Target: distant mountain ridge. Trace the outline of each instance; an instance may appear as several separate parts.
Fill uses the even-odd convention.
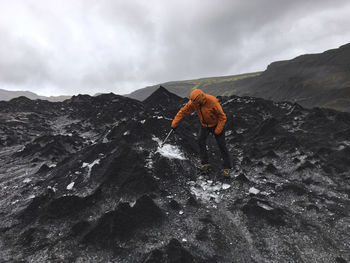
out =
[[[160,84],[149,86],[135,91],[129,94],[126,94],[125,96],[142,101],[144,100],[160,87],[159,85],[163,86],[169,91],[181,97],[188,97],[191,91],[196,88],[199,88],[214,95],[226,95],[228,96],[234,94],[234,90],[225,88],[221,89],[224,87],[230,87],[236,83],[240,83],[240,81],[247,80],[259,76],[262,72],[255,72],[243,74],[226,76],[214,77],[203,78],[190,80],[176,81],[172,81]]]
[[[183,98],[188,97],[191,91],[196,88],[200,88],[205,92],[217,96],[229,96],[233,95],[242,96],[249,96],[267,99],[277,101],[289,101],[297,103],[307,108],[320,107],[350,112],[350,44],[346,44],[336,49],[332,49],[318,54],[310,54],[302,55],[290,60],[272,62],[265,71],[237,75],[168,82],[146,87],[125,95],[125,96],[142,101],[151,95],[160,85],[164,87],[169,91]],[[45,97],[28,91],[9,91],[0,89],[0,100],[10,100],[17,97],[24,96],[33,100],[38,99],[46,100],[54,102],[61,101],[71,98],[71,96]]]
[[[318,107],[330,108],[338,110],[350,112],[350,44],[346,44],[336,49],[332,49],[318,54],[312,54],[302,55],[290,60],[280,61],[271,63],[264,72],[259,72],[234,76],[221,77],[169,82],[160,84],[172,92],[182,97],[187,97],[193,88],[199,88],[206,92],[216,96],[223,95],[253,96],[276,101],[289,101],[298,103],[307,108]],[[126,96],[142,101],[160,85],[155,85],[138,90]]]
[[[15,98],[23,96],[28,98],[32,100],[41,99],[41,100],[45,100],[53,102],[63,101],[72,97],[70,96],[48,96],[50,97],[45,96],[41,96],[29,91],[11,91],[3,89],[0,89],[0,101],[8,101]]]

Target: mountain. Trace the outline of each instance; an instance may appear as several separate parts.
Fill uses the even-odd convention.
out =
[[[249,94],[259,97],[281,101],[286,100],[296,102],[306,107],[323,107],[346,111],[350,111],[350,43],[337,49],[329,50],[321,54],[303,55],[291,60],[276,62],[269,65],[266,71],[242,88]]]
[[[195,114],[186,116],[164,146],[159,146],[169,131],[172,119],[179,108],[187,101],[161,88],[143,102],[110,93],[97,96],[79,95],[63,102],[51,102],[21,97],[0,103],[0,257],[2,262],[243,262],[318,262],[349,262],[350,233],[349,229],[350,207],[350,113],[321,108],[307,109],[295,103],[272,101],[250,97],[227,96],[218,98],[227,116],[225,131],[228,148],[237,167],[231,178],[224,180],[221,175],[219,150],[213,137],[208,137],[208,148],[213,171],[207,174],[200,173],[197,139],[200,122]]]
[[[14,98],[20,97],[23,96],[33,100],[37,99],[46,100],[54,102],[59,101],[63,101],[67,99],[71,98],[71,96],[50,96],[48,97],[44,96],[40,96],[32,92],[28,91],[11,91],[3,89],[0,89],[0,101],[8,101]]]
[[[216,96],[223,95],[233,95],[258,97],[278,101],[287,101],[296,102],[307,108],[318,107],[328,108],[350,112],[350,43],[337,49],[332,49],[320,54],[315,54],[303,55],[290,60],[275,62],[270,64],[264,72],[260,72],[235,76],[222,77],[183,81],[170,82],[161,84],[170,91],[182,97],[187,97],[193,88],[199,88],[206,92]],[[155,90],[157,86],[151,86],[134,92],[126,96],[142,101],[151,93]]]
[[[142,101],[152,94],[156,90],[158,89],[160,85],[164,87],[171,92],[181,97],[188,97],[191,91],[196,88],[199,88],[203,90],[216,96],[221,95],[233,95],[234,92],[228,87],[235,86],[237,82],[248,79],[253,78],[261,74],[261,72],[257,72],[253,73],[250,73],[238,75],[226,76],[220,77],[204,78],[192,80],[178,81],[167,82],[159,85],[159,84],[140,89],[133,92],[124,96],[136,99]],[[226,90],[219,90],[219,87],[224,87],[229,88]]]

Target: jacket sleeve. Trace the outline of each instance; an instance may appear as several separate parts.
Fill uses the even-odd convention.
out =
[[[172,128],[176,128],[182,119],[187,115],[191,113],[195,110],[193,103],[190,101],[188,101],[188,102],[185,106],[181,108],[174,118],[171,125]]]
[[[216,110],[218,118],[218,123],[214,131],[215,134],[218,135],[222,132],[227,119],[227,118],[219,102],[217,102],[216,106]]]

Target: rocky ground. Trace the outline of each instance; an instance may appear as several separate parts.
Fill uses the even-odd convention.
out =
[[[220,156],[213,137],[208,140],[213,172],[207,175],[200,175],[197,168],[199,163],[196,139],[200,123],[195,115],[186,116],[176,132],[162,148],[160,144],[169,130],[171,121],[177,110],[187,101],[160,88],[143,102],[112,94],[106,94],[95,97],[79,95],[63,102],[32,101],[23,97],[0,103],[0,262],[265,262],[350,262],[350,171],[350,114],[316,108],[309,110],[288,102],[279,103],[248,97],[218,97],[228,118],[225,131],[229,149],[238,168],[229,181],[220,177]]]

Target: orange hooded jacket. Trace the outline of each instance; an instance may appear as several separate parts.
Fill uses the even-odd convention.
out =
[[[179,110],[172,122],[171,127],[176,128],[182,119],[187,115],[195,111],[196,111],[200,119],[201,124],[205,127],[212,127],[216,126],[214,133],[217,135],[221,133],[223,129],[227,119],[225,114],[222,109],[221,105],[215,97],[211,95],[203,93],[200,89],[194,89],[190,95],[190,99],[186,105]]]

